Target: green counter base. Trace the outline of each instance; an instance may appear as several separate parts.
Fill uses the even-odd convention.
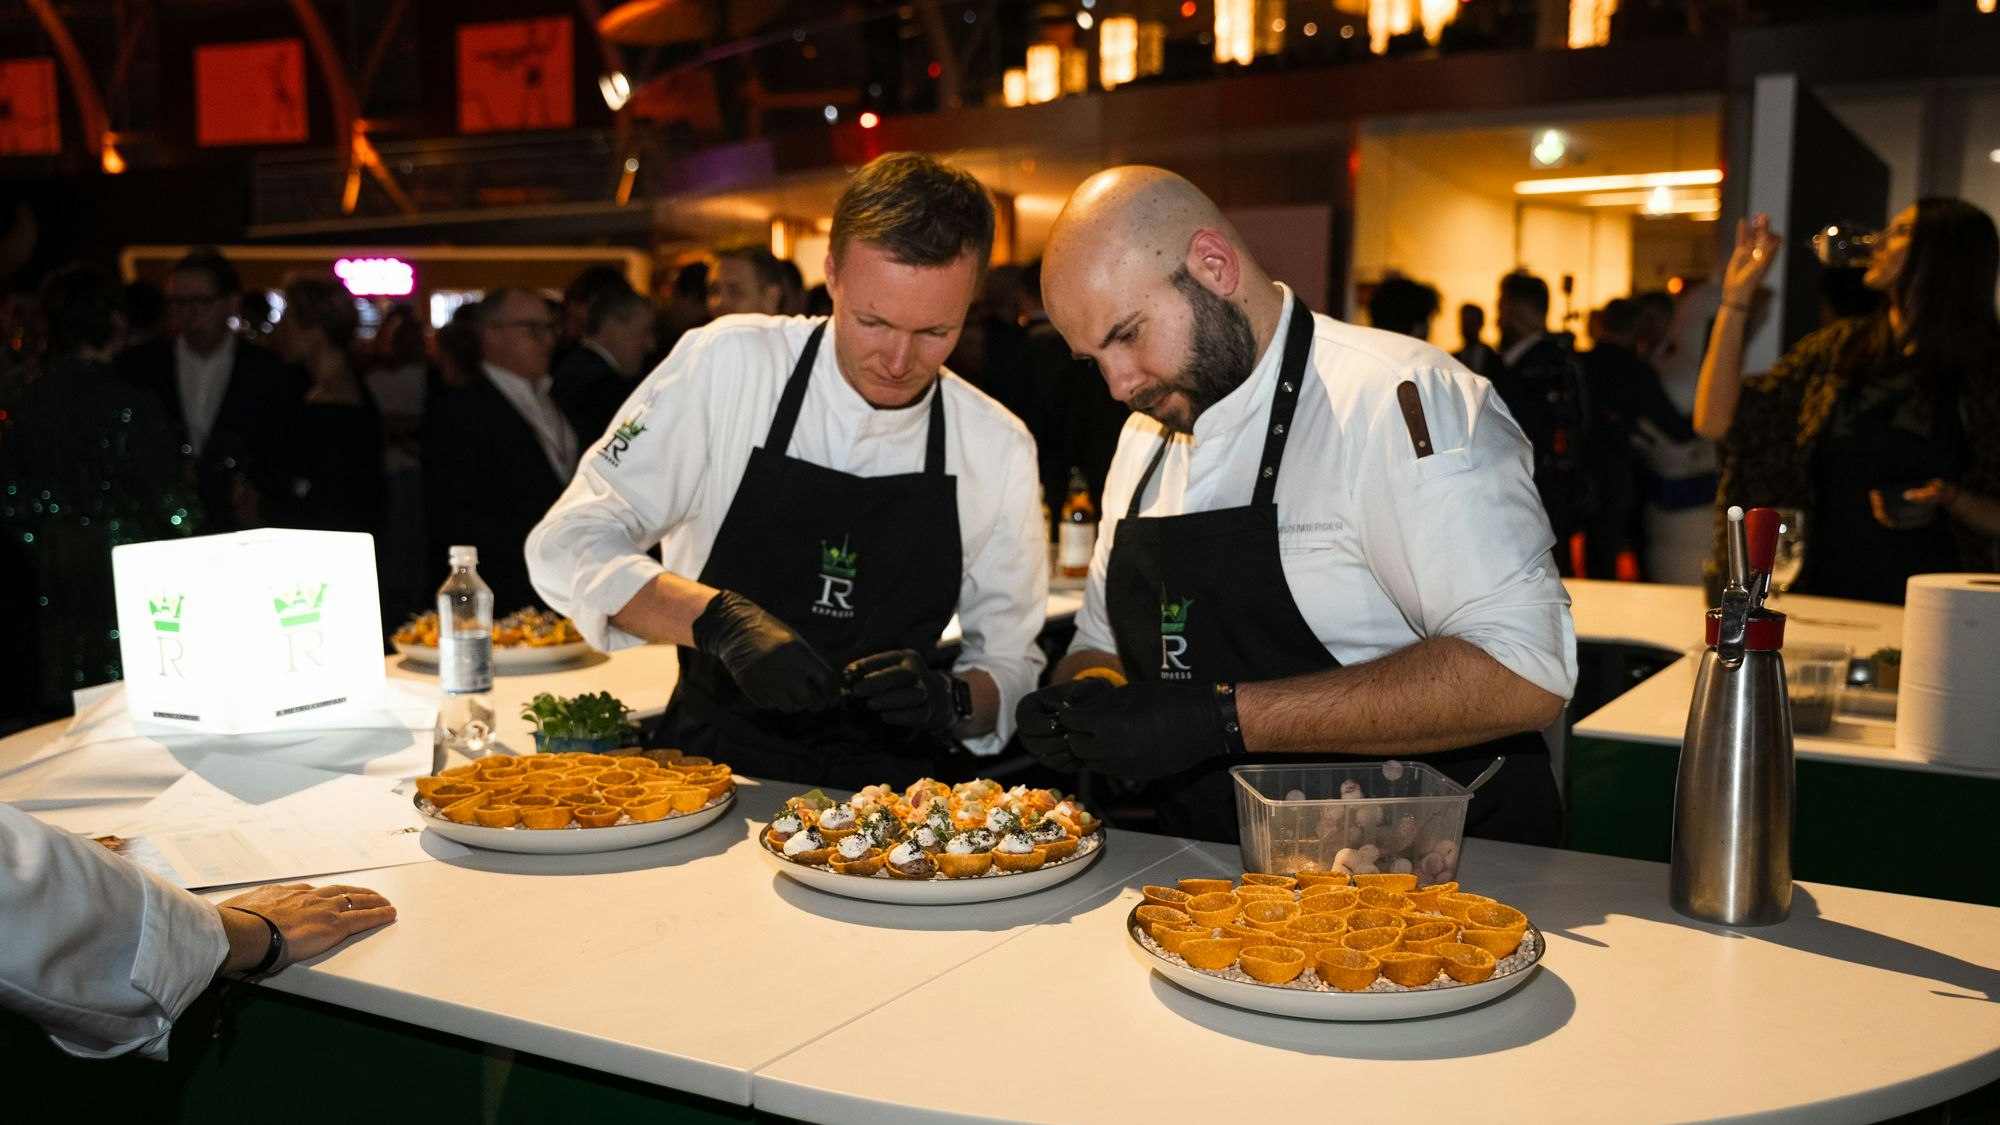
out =
[[[303,1122],[404,1122],[552,1125],[582,1121],[666,1122],[687,1125],[789,1121],[684,1093],[251,986],[236,985],[207,991],[177,1022],[166,1063],[130,1057],[106,1060],[76,1059],[58,1050],[27,1020],[0,1012],[0,1120],[27,1122],[233,1122],[296,1125]]]

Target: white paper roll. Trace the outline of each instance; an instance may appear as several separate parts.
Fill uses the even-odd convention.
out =
[[[1897,716],[1897,743],[1929,761],[1973,768],[2000,769],[2000,574],[1930,574],[1911,577],[1907,584]]]

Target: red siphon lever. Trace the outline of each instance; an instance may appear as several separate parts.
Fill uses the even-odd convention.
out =
[[[1747,540],[1749,568],[1753,575],[1752,588],[1756,595],[1755,601],[1760,605],[1768,588],[1781,526],[1781,519],[1776,509],[1767,507],[1751,508],[1746,514],[1744,522]]]

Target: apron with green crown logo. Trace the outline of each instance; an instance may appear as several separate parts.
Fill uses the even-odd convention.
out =
[[[1292,599],[1280,556],[1275,486],[1300,389],[1307,377],[1313,334],[1313,315],[1295,299],[1252,501],[1248,506],[1162,517],[1136,515],[1169,443],[1164,441],[1135,489],[1125,516],[1116,524],[1106,575],[1107,612],[1126,675],[1133,681],[1250,682],[1284,678],[1339,667]],[[1467,834],[1553,846],[1560,839],[1561,813],[1545,743],[1538,733],[1525,733],[1453,750],[1402,757],[1428,764],[1464,785],[1500,755],[1509,760],[1477,793],[1467,813]],[[1240,764],[1384,761],[1384,756],[1285,753],[1219,758],[1163,779],[1152,788],[1161,832],[1232,843],[1238,839],[1235,785],[1228,768]]]

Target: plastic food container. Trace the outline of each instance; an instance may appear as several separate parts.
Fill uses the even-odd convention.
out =
[[[1782,652],[1786,683],[1794,732],[1819,735],[1830,730],[1847,680],[1851,653],[1847,645],[1786,645]]]
[[[1422,885],[1454,879],[1471,792],[1428,765],[1409,760],[1344,764],[1252,765],[1233,767],[1242,860],[1245,871],[1285,874],[1343,868],[1351,874],[1378,872],[1415,873]]]

